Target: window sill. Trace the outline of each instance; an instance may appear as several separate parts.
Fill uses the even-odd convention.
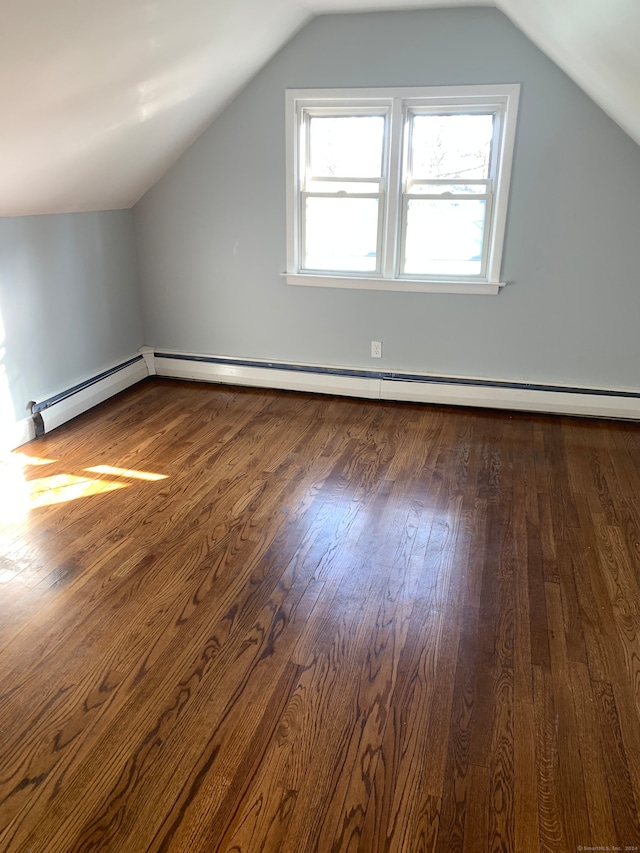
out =
[[[452,281],[441,280],[389,279],[353,277],[342,277],[308,274],[302,274],[282,273],[288,285],[386,291],[399,292],[486,295],[497,295],[505,284],[500,282]]]

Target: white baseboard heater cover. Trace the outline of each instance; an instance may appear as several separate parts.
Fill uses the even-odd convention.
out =
[[[31,407],[35,436],[47,433],[59,426],[111,397],[117,393],[146,378],[149,374],[145,358],[141,354],[132,358],[57,394],[51,396],[39,402],[32,402]]]
[[[467,378],[331,367],[318,365],[284,363],[191,354],[157,350],[154,359],[155,372],[160,376],[257,387],[264,387],[385,400],[504,409],[509,410],[619,419],[640,420],[640,390],[622,389],[597,389]]]
[[[144,347],[139,354],[62,392],[31,404],[32,416],[15,425],[15,447],[43,433],[47,433],[119,392],[154,374],[163,377],[347,396],[371,399],[504,409],[508,410],[633,420],[640,421],[640,390],[579,388],[496,381],[332,367],[318,365],[283,363],[162,351],[154,352],[151,347]]]

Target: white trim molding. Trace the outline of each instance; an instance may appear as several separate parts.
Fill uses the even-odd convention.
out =
[[[155,375],[155,368],[154,351],[153,347],[147,346],[142,346],[138,351],[142,356],[145,362],[149,376]]]
[[[348,368],[322,365],[275,362],[193,354],[163,350],[155,352],[155,368],[158,376],[236,385],[269,388],[373,399],[501,409],[519,411],[632,420],[640,421],[640,389],[599,389],[544,385],[462,377],[450,377]]]
[[[540,389],[536,388],[446,384],[426,385],[398,380],[391,382],[383,380],[381,384],[381,399],[399,401],[500,409],[551,414],[620,419],[640,420],[640,394],[636,397],[616,396],[614,392],[594,392],[590,389],[580,392],[574,389],[570,391],[559,388]]]
[[[471,85],[460,86],[339,89],[290,89],[285,92],[286,134],[286,162],[287,284],[424,293],[497,294],[504,285],[500,279],[520,88],[519,84]],[[426,168],[417,155],[425,146],[415,142],[417,122],[439,120],[444,116],[471,121],[480,132],[491,134],[490,149],[482,150],[487,162],[469,168],[458,165],[452,172]],[[438,261],[430,257],[417,257],[409,247],[423,244],[424,232],[417,241],[415,228],[427,228],[431,233],[434,225],[417,225],[408,212],[411,205],[443,206],[450,211],[463,205],[477,213],[473,258],[454,260],[459,252],[470,253],[469,240]],[[369,200],[367,210],[375,209],[376,232],[364,214],[370,232],[363,249],[361,235],[355,240],[367,254],[353,258],[342,244],[343,232],[332,244],[334,251],[314,245],[307,232],[313,220],[307,204],[351,205],[359,199]],[[313,123],[328,120],[371,121],[376,125],[369,128],[374,156],[366,160],[367,174],[362,174],[363,165],[346,161],[337,170],[314,157],[314,134]]]
[[[183,357],[176,358],[176,354],[161,353],[156,355],[156,373],[160,376],[245,386],[291,390],[375,399],[378,395],[379,380],[366,377],[306,372],[287,367],[286,369],[268,364],[258,365],[253,362],[247,364],[212,362],[199,355],[195,360]]]
[[[11,451],[32,440],[35,436],[35,429],[32,417],[27,417],[3,426],[0,447],[0,454]]]
[[[502,409],[507,410],[640,421],[640,389],[600,389],[543,385],[463,377],[449,377],[288,362],[277,362],[187,353],[144,347],[141,354],[33,405],[34,416],[15,423],[7,437],[10,445],[7,449],[14,449],[36,437],[35,418],[42,417],[41,427],[48,432],[147,377],[154,376],[244,386],[298,391],[376,400]]]
[[[147,360],[140,355],[135,355],[124,362],[110,366],[99,374],[86,379],[71,388],[60,391],[32,404],[33,418],[29,419],[33,425],[29,438],[39,435],[42,428],[47,433],[138,382],[149,376]]]
[[[499,293],[501,288],[506,286],[505,282],[487,283],[479,283],[471,281],[459,281],[453,282],[428,280],[352,278],[306,274],[285,274],[287,284],[301,286],[388,291],[395,292],[430,293],[460,294],[469,295],[495,295]]]

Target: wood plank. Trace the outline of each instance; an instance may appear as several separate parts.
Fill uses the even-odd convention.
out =
[[[555,708],[554,732],[555,744],[558,754],[558,769],[560,780],[559,792],[562,805],[564,829],[569,847],[574,849],[585,844],[585,839],[590,837],[590,827],[587,807],[586,786],[579,741],[577,735],[578,729],[570,675],[571,671],[566,642],[565,625],[560,587],[556,584],[546,584],[547,609],[549,624],[551,663],[551,679]]]
[[[534,713],[536,744],[535,752],[536,756],[540,839],[539,844],[540,853],[552,853],[558,850],[567,851],[571,849],[567,841],[561,801],[561,780],[559,770],[559,761],[557,723],[551,679],[551,674],[538,666],[534,666]]]
[[[607,784],[607,773],[604,755],[599,711],[596,703],[597,697],[602,695],[602,689],[599,684],[592,683],[588,670],[582,663],[571,664],[571,676],[573,691],[576,698],[575,705],[578,737],[586,785],[586,794],[591,830],[592,843],[606,842],[607,846],[620,842],[615,827],[609,791]]]
[[[610,801],[619,844],[627,847],[637,844],[640,837],[640,822],[638,815],[637,802],[629,769],[628,762],[613,690],[610,684],[597,682],[594,687],[603,746],[603,753],[609,787]],[[597,830],[599,837],[602,830],[600,825]]]

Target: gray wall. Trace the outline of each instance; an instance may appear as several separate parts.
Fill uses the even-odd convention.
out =
[[[137,270],[131,210],[0,219],[0,308],[5,338],[0,344],[0,404],[7,406],[7,380],[15,421],[28,415],[27,402],[62,390],[135,353],[142,344],[142,326],[137,283]]]
[[[495,9],[470,8],[318,17],[309,24],[259,74],[135,208],[146,344],[189,352],[543,382],[608,387],[638,387],[640,280],[638,260],[640,212],[640,148]],[[512,283],[498,297],[368,292],[287,286],[279,274],[285,270],[285,181],[284,90],[288,87],[315,87],[464,84],[521,82],[521,102],[502,279]],[[371,338],[384,341],[384,359],[372,361],[368,355]]]

